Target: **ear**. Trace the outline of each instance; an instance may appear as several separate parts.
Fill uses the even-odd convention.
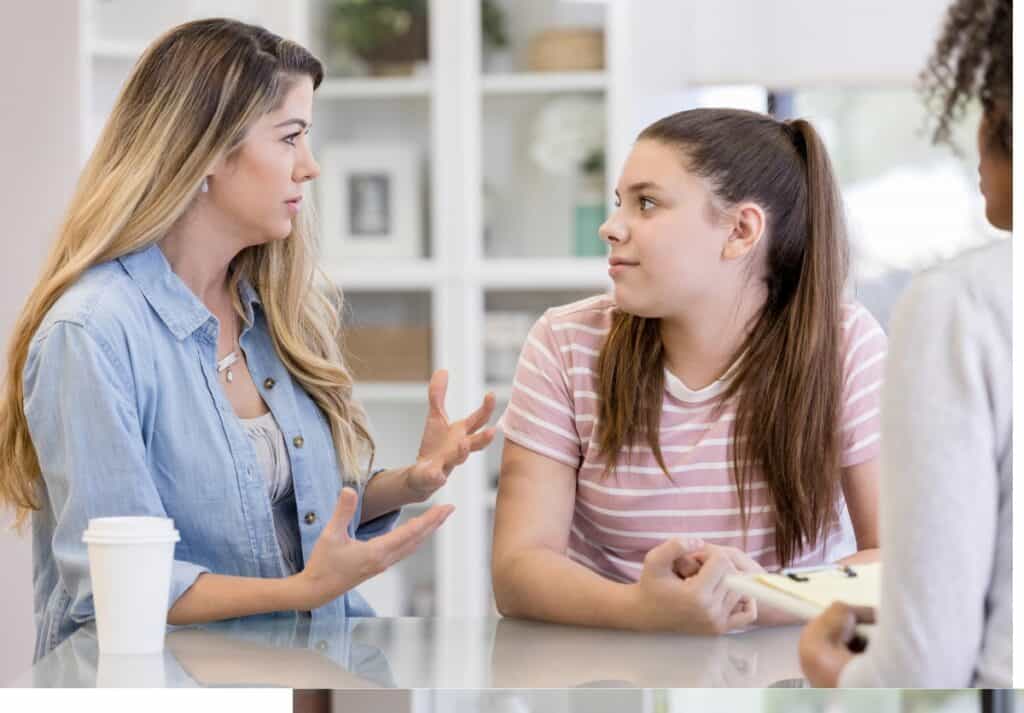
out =
[[[741,203],[734,212],[732,230],[723,247],[722,258],[726,260],[734,260],[750,255],[763,236],[766,222],[764,212],[760,206],[754,203]]]
[[[224,175],[226,167],[223,160],[219,160],[210,166],[206,174],[206,178],[218,178]]]

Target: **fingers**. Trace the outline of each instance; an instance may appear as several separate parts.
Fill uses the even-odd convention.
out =
[[[857,623],[870,624],[876,624],[876,611],[874,607],[860,606],[850,606]]]
[[[730,589],[726,589],[722,601],[722,611],[731,614],[737,606],[741,598],[740,594]]]
[[[358,505],[358,496],[355,490],[350,487],[344,487],[339,495],[335,509],[330,519],[325,527],[325,531],[329,531],[333,534],[347,535],[348,528],[351,522]]]
[[[677,574],[684,578],[693,576],[699,571],[704,559],[700,554],[705,545],[704,541],[698,538],[686,538],[682,540],[685,553],[674,562],[674,569]]]
[[[731,561],[739,573],[760,573],[765,571],[763,567],[745,552],[735,547],[727,547],[726,549]]]
[[[735,547],[706,544],[696,555],[697,561],[705,561],[713,552],[718,552],[728,557],[738,572],[743,573],[759,573],[764,572],[764,568],[752,558],[743,551]]]
[[[695,576],[700,569],[701,561],[692,553],[686,553],[674,561],[674,571],[681,577],[685,578]]]
[[[496,434],[496,428],[490,428],[473,435],[469,437],[469,450],[473,452],[480,451],[489,445],[493,440]]]
[[[454,506],[449,505],[440,507],[436,516],[435,516],[424,525],[417,536],[409,540],[391,552],[390,560],[391,564],[399,561],[410,555],[418,549],[420,545],[442,525],[454,510]]]
[[[689,580],[713,594],[723,583],[724,577],[728,574],[735,572],[735,568],[727,555],[717,551],[712,553],[702,566],[697,574]]]
[[[644,572],[657,576],[665,576],[672,573],[676,560],[685,555],[687,551],[683,543],[678,539],[673,538],[665,541],[649,550],[644,558],[643,565]]]
[[[678,573],[677,562],[683,560],[701,545],[701,540],[672,538],[650,549],[644,559],[644,570],[652,574],[661,576]],[[683,566],[689,569],[688,565],[684,562]]]
[[[815,686],[837,686],[839,674],[852,655],[841,641],[845,625],[843,620],[847,613],[845,605],[833,604],[830,608],[807,624],[801,633],[798,645],[801,667],[806,678]],[[853,619],[852,612],[848,618]]]
[[[465,423],[467,433],[474,433],[488,422],[494,410],[496,400],[493,393],[488,392],[485,396],[483,401],[480,407],[466,418]]]
[[[850,606],[840,602],[834,602],[820,617],[822,628],[828,640],[835,644],[846,644],[854,637],[857,621],[854,611]]]
[[[430,410],[434,413],[439,415],[447,421],[447,417],[444,406],[446,393],[448,382],[448,374],[447,370],[442,370],[435,371],[430,380],[428,387],[428,399]]]
[[[747,627],[752,625],[756,622],[758,614],[757,609],[756,602],[752,599],[748,597],[741,597],[739,601],[728,616],[726,624],[728,631]]]

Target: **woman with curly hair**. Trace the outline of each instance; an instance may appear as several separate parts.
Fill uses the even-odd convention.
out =
[[[799,644],[803,672],[814,685],[909,687],[1011,687],[1011,492],[1012,470],[1011,309],[1011,242],[1001,239],[918,278],[898,305],[892,323],[882,405],[881,553],[885,570],[876,630],[864,654],[855,656],[848,648],[857,621],[870,620],[874,614],[837,603],[806,627]],[[996,229],[1012,230],[1012,0],[958,0],[949,10],[944,30],[923,76],[926,99],[937,115],[934,142],[949,142],[951,123],[959,119],[968,103],[978,98],[984,110],[978,131],[980,184],[988,220]]]

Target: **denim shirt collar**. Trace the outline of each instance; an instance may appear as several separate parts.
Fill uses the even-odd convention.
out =
[[[166,326],[179,341],[186,338],[212,319],[213,315],[173,270],[159,246],[155,243],[148,247],[118,258],[119,262],[141,291],[148,302]],[[238,288],[248,324],[252,326],[254,317],[253,306],[261,304],[258,294],[249,282],[243,279]]]

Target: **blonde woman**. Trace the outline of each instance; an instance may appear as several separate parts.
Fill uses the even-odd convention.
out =
[[[416,465],[367,474],[374,446],[340,349],[339,296],[316,278],[311,230],[301,188],[319,173],[308,142],[313,94],[324,73],[310,52],[259,27],[212,18],[174,27],[145,52],[125,86],[82,176],[51,255],[14,331],[0,411],[0,502],[32,520],[38,659],[94,616],[83,531],[90,517],[129,515],[171,516],[182,537],[175,550],[168,623],[185,624],[283,610],[313,611],[313,617],[373,615],[354,587],[410,553],[448,517],[451,506],[438,506],[394,528],[400,506],[427,498],[469,454],[489,444],[494,430],[483,428],[493,408],[493,396],[465,420],[449,423],[443,408],[447,375],[436,373],[429,387],[430,409]]]

